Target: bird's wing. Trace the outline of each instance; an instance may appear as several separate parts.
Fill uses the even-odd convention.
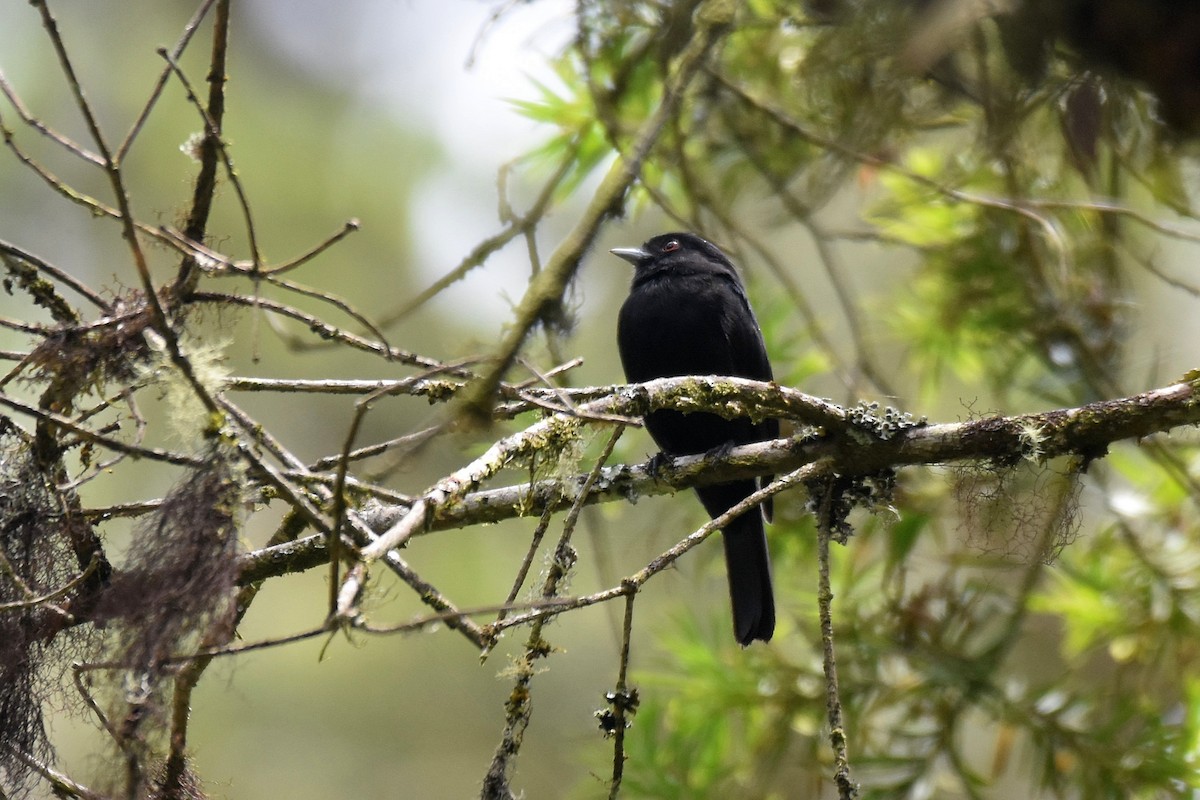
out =
[[[740,286],[730,301],[739,305],[729,308],[722,316],[722,326],[729,345],[728,351],[733,357],[734,376],[764,381],[773,380],[773,374],[766,350],[762,334],[744,291]]]
[[[722,316],[722,326],[729,344],[728,352],[732,354],[734,359],[732,375],[756,380],[773,381],[773,375],[762,334],[744,291],[740,285],[734,295],[741,308],[734,307]],[[760,441],[779,438],[780,426],[778,418],[766,418],[754,426],[756,436]],[[769,521],[773,513],[773,502],[769,499],[762,505],[764,517]],[[761,481],[762,485],[769,483],[774,476],[764,476]]]

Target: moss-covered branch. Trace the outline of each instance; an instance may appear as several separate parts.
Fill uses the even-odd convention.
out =
[[[1075,454],[1085,464],[1104,455],[1110,445],[1200,423],[1200,376],[1189,374],[1183,381],[1137,395],[1066,409],[938,424],[894,423],[864,408],[848,409],[780,385],[731,378],[703,377],[668,378],[620,388],[610,396],[579,405],[578,413],[635,416],[666,408],[728,415],[777,416],[817,429],[820,433],[738,447],[719,455],[678,457],[657,464],[617,465],[600,470],[583,503],[625,501],[738,478],[784,473],[824,458],[839,476],[866,476],[897,467],[971,461],[1008,464]],[[408,537],[570,508],[587,477],[583,474],[485,489],[478,486],[519,455],[534,451],[562,426],[574,426],[572,415],[563,412],[497,442],[487,453],[424,493],[417,506],[372,504],[358,511],[363,521],[378,532],[402,527]],[[324,537],[314,536],[247,554],[242,563],[242,583],[317,566],[326,560]]]

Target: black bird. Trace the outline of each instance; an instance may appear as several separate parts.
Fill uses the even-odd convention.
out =
[[[635,266],[630,294],[622,306],[618,318],[618,347],[627,380],[637,382],[682,375],[721,375],[768,381],[773,378],[762,335],[735,267],[715,245],[691,233],[669,233],[653,237],[640,248],[618,248],[610,251]],[[736,640],[744,646],[755,640],[769,641],[774,631],[775,613],[769,558],[763,522],[771,512],[769,501],[761,510],[744,513],[722,529]],[[747,418],[726,419],[712,413],[684,413],[661,409],[646,416],[644,425],[664,453],[673,456],[704,453],[778,437],[779,421],[771,418],[756,424]],[[759,483],[752,479],[701,487],[695,490],[709,515],[715,518],[752,493]]]

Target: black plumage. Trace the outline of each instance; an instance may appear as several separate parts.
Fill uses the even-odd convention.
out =
[[[610,251],[635,266],[630,293],[619,312],[617,337],[620,357],[629,382],[685,375],[720,375],[765,380],[773,378],[762,335],[735,267],[715,245],[690,233],[669,233],[653,237],[640,248],[618,248]],[[776,620],[764,521],[770,514],[769,502],[759,514],[751,510],[724,526],[723,537],[736,639],[742,644],[771,638]],[[647,430],[664,453],[671,455],[701,454],[731,446],[778,437],[779,420],[768,419],[756,424],[747,418],[726,419],[711,413],[684,414],[669,409],[650,413],[645,420]],[[741,480],[696,489],[709,516],[717,517],[756,490],[757,480]]]

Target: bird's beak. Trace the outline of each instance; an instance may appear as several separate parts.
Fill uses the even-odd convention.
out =
[[[636,266],[639,263],[649,258],[651,254],[645,250],[636,247],[634,248],[614,248],[610,250],[611,253],[628,262]]]

